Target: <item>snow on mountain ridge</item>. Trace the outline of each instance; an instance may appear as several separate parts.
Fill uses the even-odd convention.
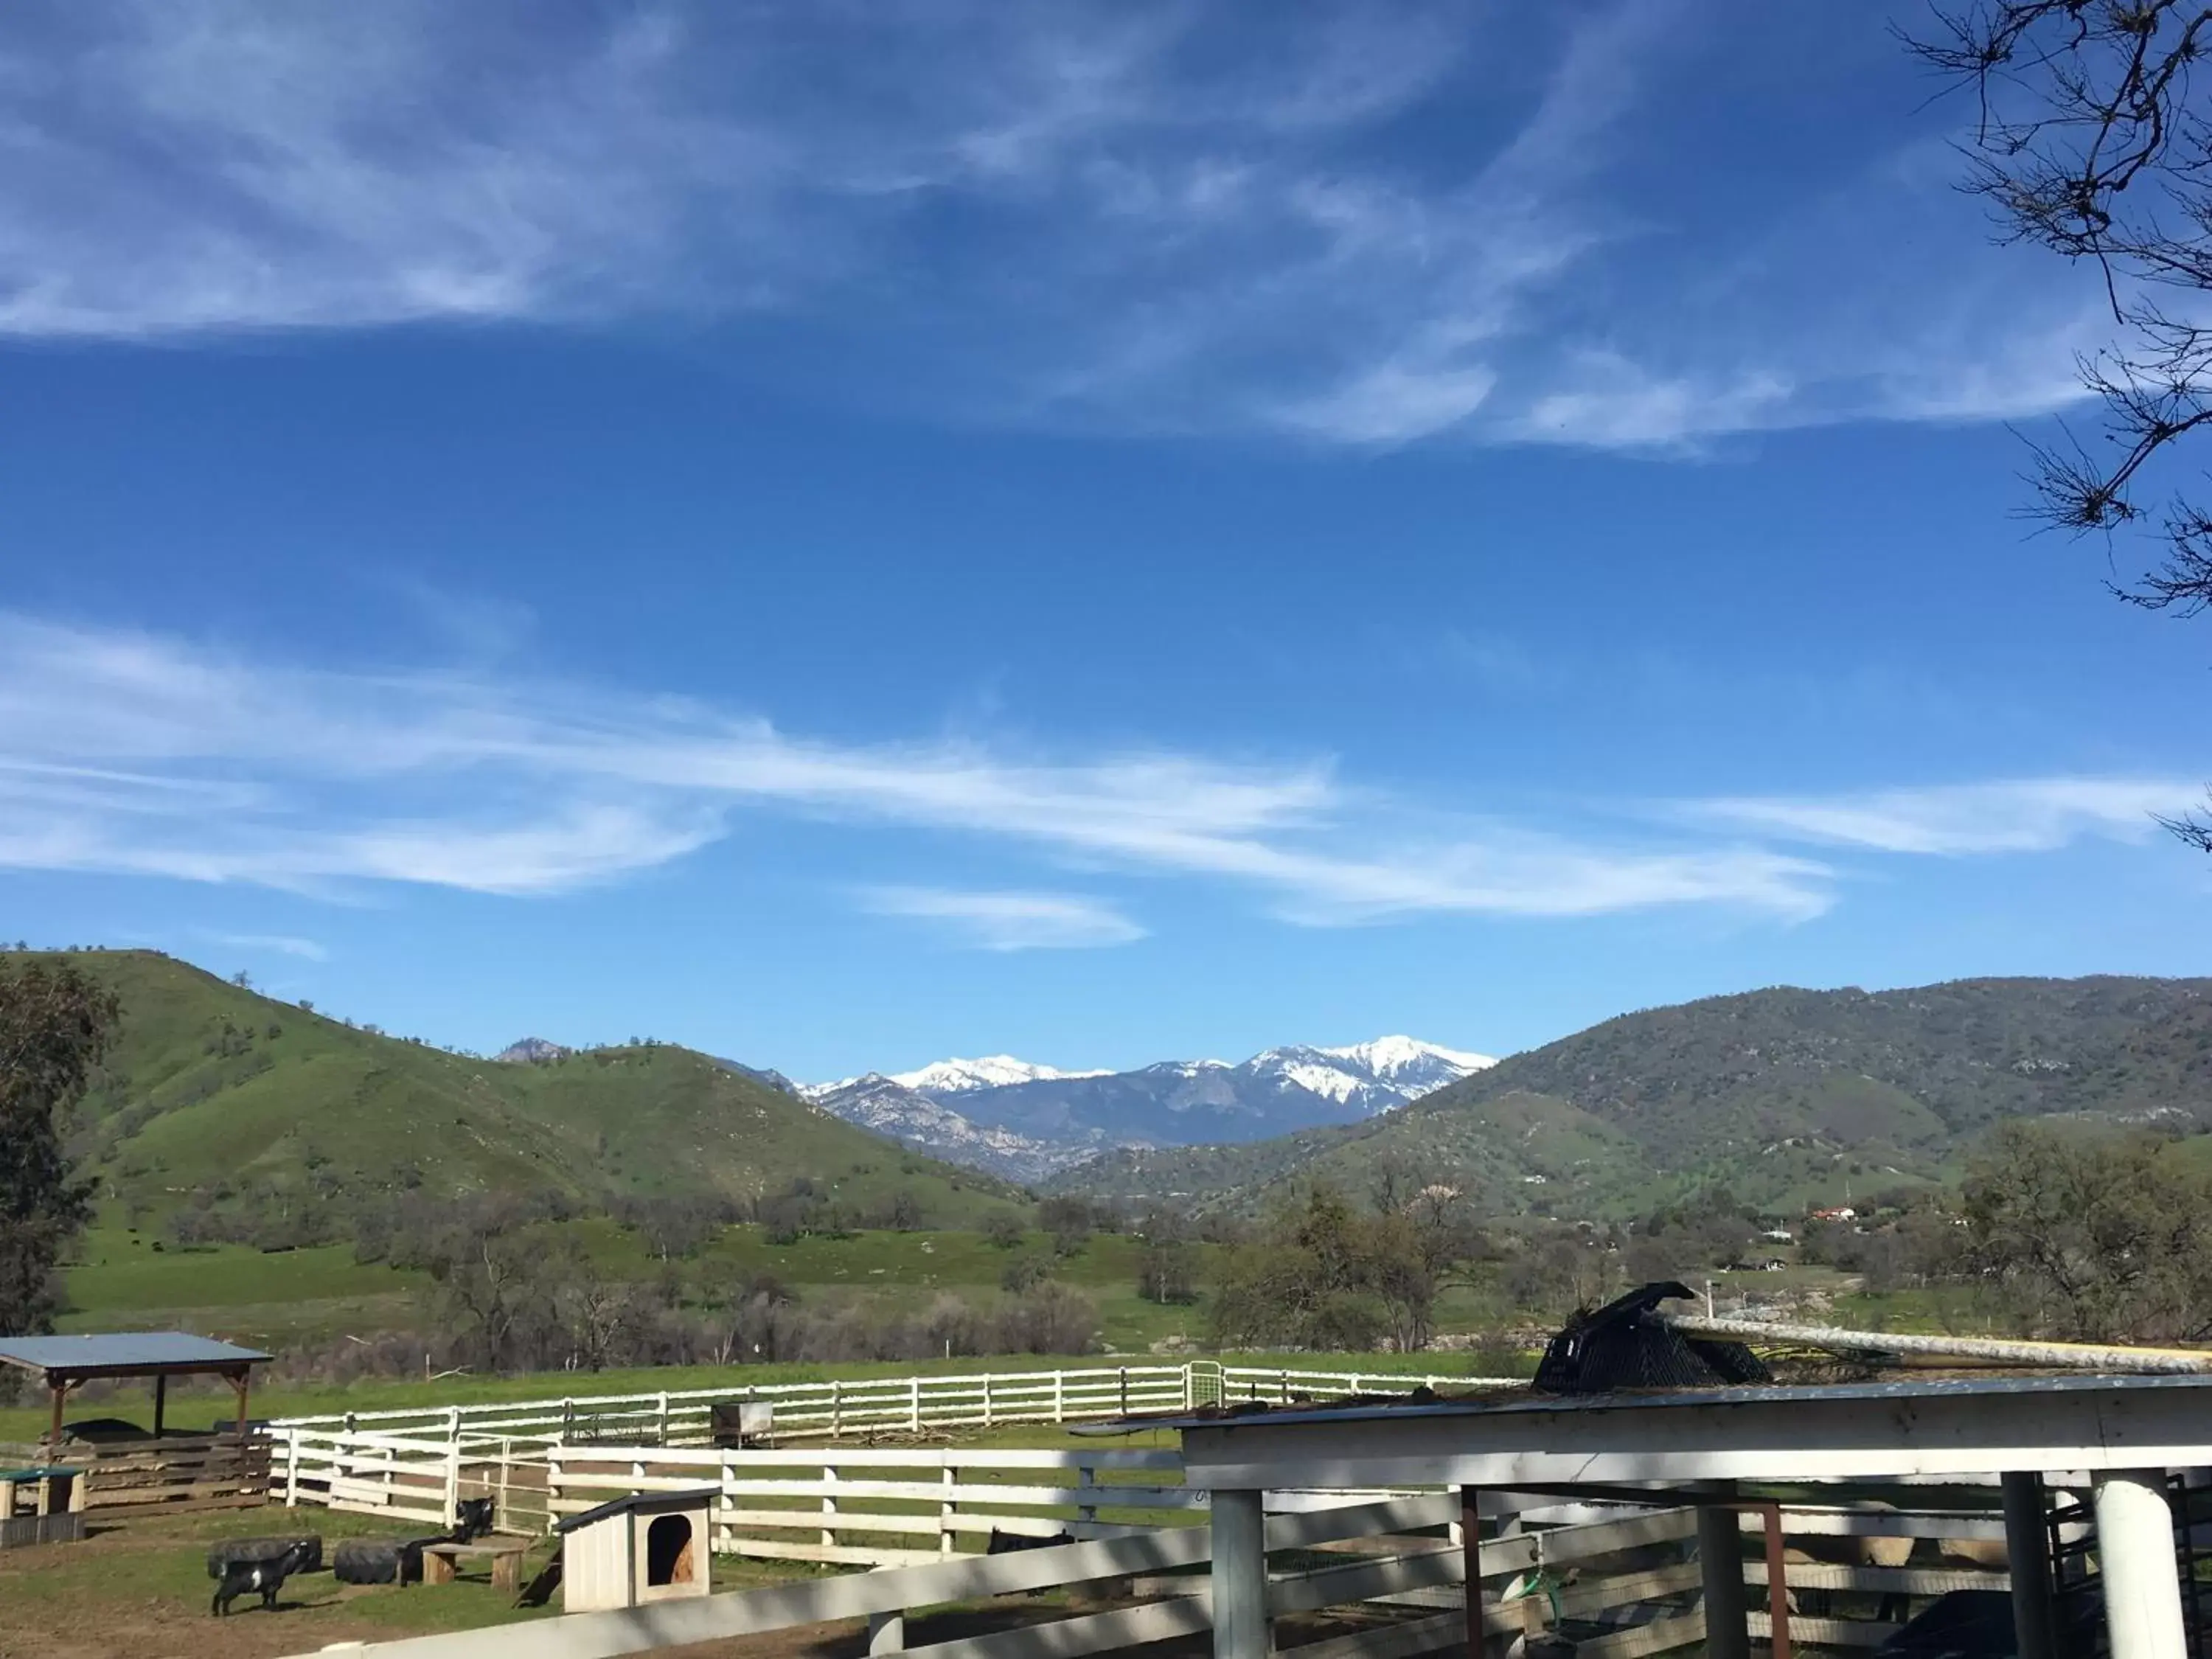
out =
[[[1091,1155],[1097,1146],[1053,1145],[999,1126],[979,1124],[948,1106],[882,1074],[870,1072],[833,1085],[811,1085],[805,1094],[822,1110],[924,1152],[1022,1182],[1034,1182]]]
[[[1440,1061],[1464,1075],[1497,1064],[1497,1057],[1468,1052],[1456,1051],[1398,1034],[1347,1047],[1322,1048],[1318,1051],[1329,1057],[1348,1060],[1382,1078],[1389,1078],[1431,1061]]]
[[[955,1093],[1036,1081],[1060,1080],[1109,1075],[1104,1070],[1066,1071],[1028,1062],[1004,1054],[970,1059],[954,1058],[935,1062],[912,1072],[888,1074],[891,1081],[920,1092]]]

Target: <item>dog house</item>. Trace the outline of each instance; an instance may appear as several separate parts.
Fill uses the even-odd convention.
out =
[[[715,1488],[668,1493],[641,1493],[612,1500],[561,1522],[563,1606],[568,1613],[618,1609],[710,1594],[709,1511],[719,1493]]]

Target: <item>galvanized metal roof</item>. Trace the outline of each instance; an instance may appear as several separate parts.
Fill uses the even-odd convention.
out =
[[[266,1362],[270,1354],[178,1331],[0,1338],[0,1363],[51,1372],[94,1373],[105,1370],[127,1371],[213,1370]]]
[[[1349,1423],[1540,1413],[1591,1413],[1674,1407],[1727,1407],[1770,1403],[1838,1401],[1896,1402],[1977,1395],[2107,1394],[2140,1390],[2212,1390],[2212,1374],[2065,1373],[2051,1375],[1909,1380],[1831,1385],[1768,1385],[1625,1391],[1586,1395],[1541,1395],[1530,1391],[1466,1399],[1441,1398],[1332,1406],[1320,1402],[1244,1405],[1164,1416],[1134,1417],[1074,1428],[1077,1434],[1101,1435],[1146,1429],[1261,1429],[1311,1423]]]

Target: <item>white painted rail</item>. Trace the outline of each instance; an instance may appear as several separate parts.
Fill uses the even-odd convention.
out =
[[[1514,1379],[1387,1372],[1240,1367],[1197,1362],[1181,1365],[1142,1364],[779,1383],[750,1382],[741,1367],[732,1367],[728,1382],[717,1388],[622,1395],[592,1395],[298,1416],[276,1420],[275,1429],[366,1430],[419,1437],[538,1437],[570,1443],[592,1438],[625,1445],[702,1445],[710,1441],[712,1407],[754,1400],[773,1406],[775,1434],[831,1437],[917,1434],[943,1429],[1095,1420],[1133,1413],[1170,1412],[1249,1400],[1340,1399],[1358,1395],[1404,1394],[1419,1388],[1510,1386]]]

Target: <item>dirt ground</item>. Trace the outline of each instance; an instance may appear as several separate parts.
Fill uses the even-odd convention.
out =
[[[243,1599],[224,1620],[211,1617],[204,1557],[209,1542],[222,1537],[283,1535],[288,1514],[265,1510],[240,1516],[181,1516],[100,1526],[84,1541],[0,1552],[0,1659],[282,1659],[347,1641],[372,1642],[554,1616],[560,1608],[519,1613],[481,1577],[437,1587],[339,1585],[327,1569],[289,1580],[272,1613]],[[862,1659],[866,1647],[864,1622],[848,1621],[668,1650],[682,1659]],[[1067,1608],[1042,1598],[1010,1599],[976,1608],[918,1616],[908,1622],[909,1642],[916,1645],[1062,1617]],[[716,1559],[715,1589],[727,1591],[781,1582],[811,1570]],[[320,1512],[306,1519],[330,1548],[341,1535],[390,1534],[373,1521]],[[551,1554],[547,1541],[529,1559],[532,1571]]]
[[[339,1537],[394,1534],[394,1528],[373,1519],[331,1513],[263,1510],[236,1514],[173,1516],[96,1526],[84,1541],[0,1552],[0,1659],[286,1659],[345,1641],[375,1642],[556,1616],[559,1607],[520,1613],[480,1576],[440,1587],[340,1585],[327,1569],[289,1580],[272,1613],[243,1599],[224,1620],[211,1617],[204,1559],[209,1543],[218,1538],[285,1535],[291,1522],[325,1538],[326,1557]],[[848,1621],[665,1650],[672,1659],[865,1659],[865,1622]],[[1071,1607],[1057,1595],[1012,1598],[909,1618],[907,1640],[914,1647],[1066,1617]],[[814,1568],[715,1558],[715,1590],[746,1589],[813,1574]],[[1158,1659],[1204,1659],[1211,1643],[1201,1638],[1150,1648]],[[1340,1620],[1299,1620],[1296,1639],[1314,1639],[1352,1627]],[[550,1557],[552,1544],[544,1540],[528,1559],[532,1572]]]

